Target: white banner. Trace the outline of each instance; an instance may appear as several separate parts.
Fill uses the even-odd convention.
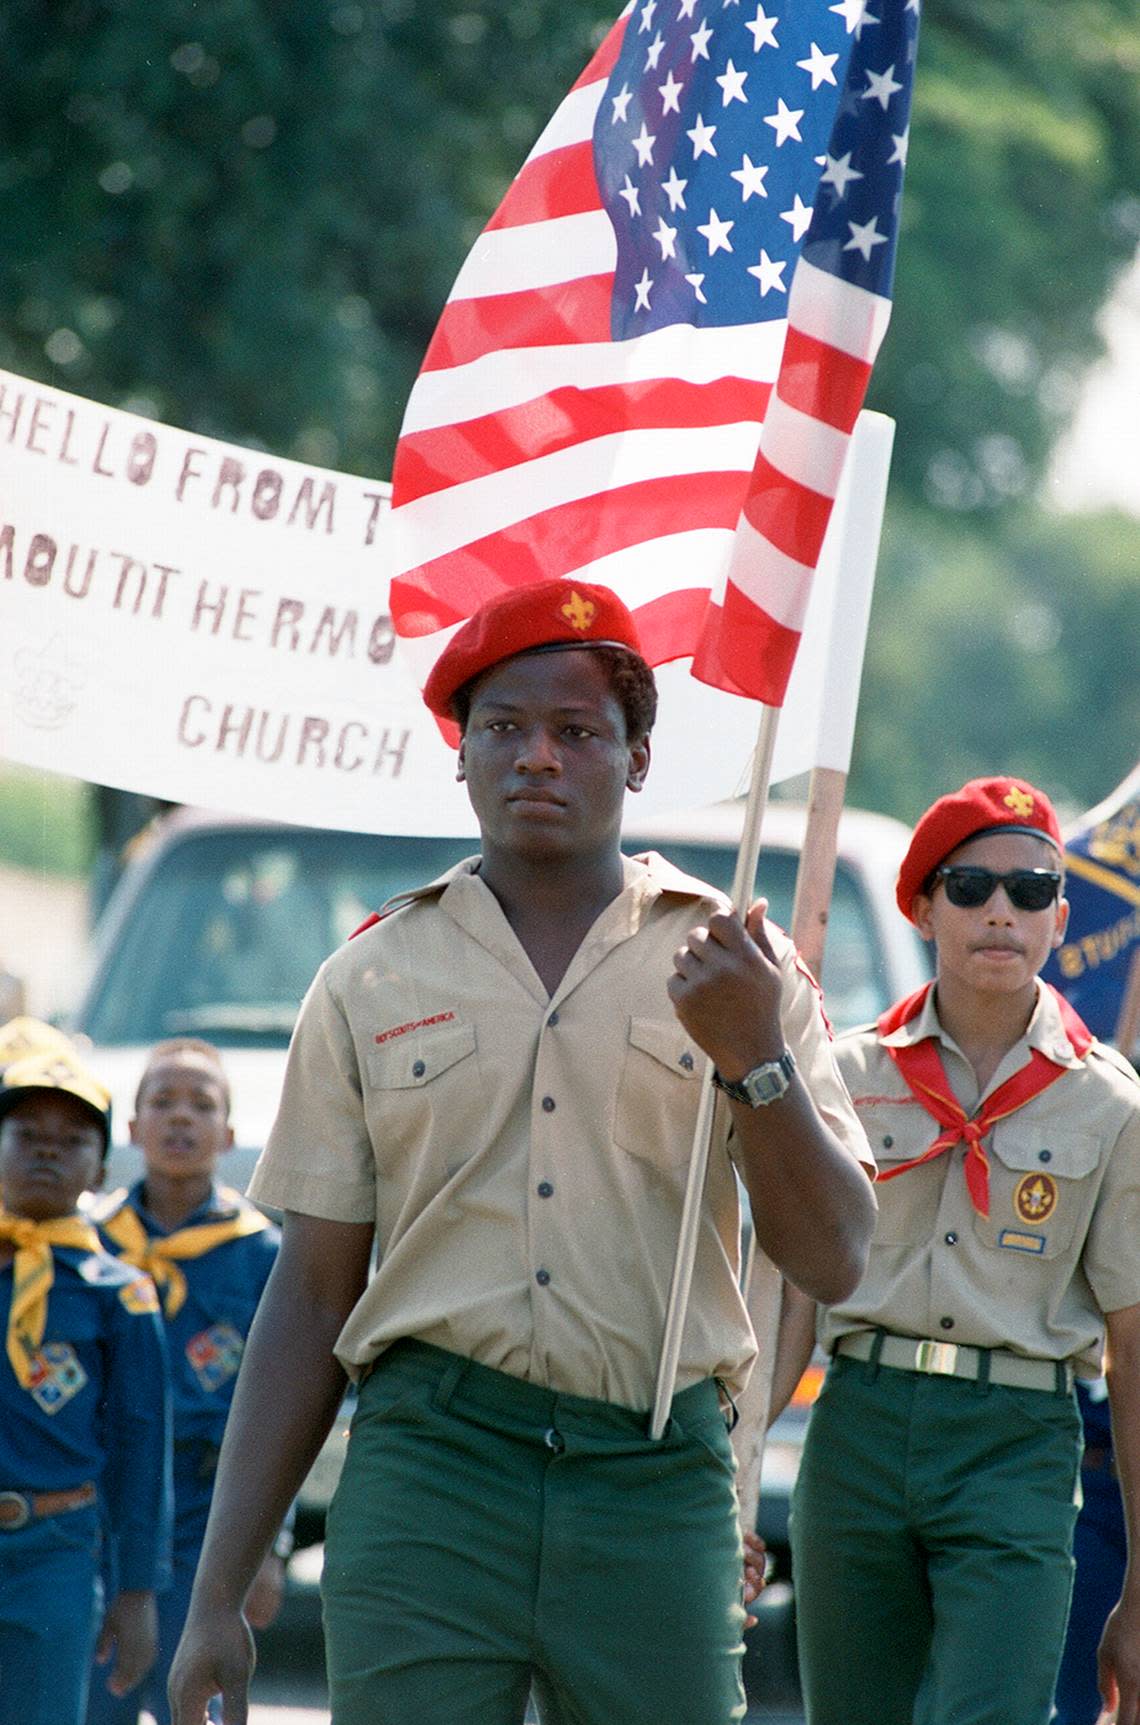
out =
[[[0,372],[0,755],[24,764],[169,799],[313,825],[395,833],[462,834],[475,828],[454,763],[401,658],[388,615],[388,485],[321,469],[188,433]],[[862,414],[833,516],[781,725],[773,778],[789,778],[817,764],[847,767],[893,425],[878,415]],[[660,670],[661,708],[651,775],[638,807],[645,814],[704,803],[739,790],[755,738],[759,708],[696,683],[682,664]],[[692,573],[662,571],[662,587],[691,584]]]

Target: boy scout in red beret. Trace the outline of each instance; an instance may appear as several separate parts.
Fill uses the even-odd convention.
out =
[[[879,1217],[867,1272],[853,1295],[819,1308],[818,1337],[833,1360],[811,1419],[793,1502],[792,1537],[801,1663],[808,1725],[1043,1725],[1048,1719],[1069,1604],[1080,1430],[1072,1379],[1098,1376],[1107,1335],[1108,1379],[1134,1551],[1140,1531],[1140,1088],[1126,1060],[1096,1040],[1065,1001],[1036,975],[1066,930],[1061,833],[1048,797],[1020,779],[978,779],[935,803],[919,822],[898,876],[898,906],[936,948],[937,981],[837,1042],[838,1060],[879,1164]],[[1102,1690],[1119,1701],[1121,1725],[1140,1720],[1140,1590],[1131,1571],[1101,1647]],[[786,1288],[773,1411],[785,1403],[812,1346],[811,1302]]]
[[[732,1160],[713,1155],[672,1417],[659,1443],[647,1431],[705,1053],[732,1089],[733,1157],[753,1195],[760,1244],[818,1298],[841,1299],[857,1282],[875,1214],[865,1144],[837,1074],[816,993],[787,940],[754,909],[745,928],[714,892],[655,857],[624,860],[618,847],[624,791],[639,790],[648,768],[656,691],[629,612],[603,587],[554,581],[495,602],[458,630],[427,684],[427,704],[463,732],[458,762],[480,824],[482,853],[389,909],[322,968],[304,1004],[290,1056],[280,1113],[250,1192],[285,1212],[283,1244],[242,1363],[191,1613],[171,1682],[176,1725],[200,1725],[204,1698],[220,1688],[236,1720],[249,1668],[239,1604],[264,1548],[337,1410],[346,1370],[361,1384],[344,1473],[328,1518],[324,1590],[332,1711],[335,1724],[521,1725],[532,1685],[545,1725],[725,1725],[742,1714],[740,1549],[726,1411],[755,1351],[737,1287],[739,1214]]]

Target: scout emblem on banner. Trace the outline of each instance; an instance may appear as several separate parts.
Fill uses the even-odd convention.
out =
[[[782,702],[844,456],[888,317],[918,21],[918,0],[802,0],[772,16],[712,0],[640,0],[621,17],[553,118],[460,272],[411,395],[394,465],[392,616],[422,683],[454,630],[477,608],[510,587],[572,576],[610,586],[634,611],[646,656],[654,665],[689,656],[700,680],[777,706]]]

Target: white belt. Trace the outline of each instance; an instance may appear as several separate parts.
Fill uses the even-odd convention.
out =
[[[865,1361],[876,1359],[878,1364],[889,1368],[989,1382],[1005,1386],[1053,1392],[1071,1391],[1074,1373],[1070,1362],[1025,1357],[1002,1348],[986,1349],[940,1341],[907,1337],[884,1332],[865,1330],[842,1336],[835,1346],[834,1353]]]

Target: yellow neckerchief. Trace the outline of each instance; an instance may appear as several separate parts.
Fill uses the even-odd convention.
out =
[[[270,1227],[268,1219],[252,1207],[242,1206],[236,1215],[221,1222],[205,1222],[183,1227],[168,1235],[149,1236],[130,1203],[124,1203],[120,1209],[99,1224],[103,1233],[114,1242],[121,1260],[149,1274],[159,1289],[166,1318],[173,1318],[181,1309],[187,1294],[186,1278],[175,1260],[197,1258],[230,1240],[250,1236]],[[239,1204],[238,1196],[223,1189],[219,1196]]]
[[[70,1247],[90,1253],[100,1253],[102,1249],[94,1228],[76,1213],[40,1221],[10,1214],[0,1206],[0,1240],[9,1240],[17,1247],[13,1265],[13,1289],[6,1339],[7,1353],[18,1382],[26,1388],[31,1380],[32,1360],[44,1337],[49,1294],[54,1281],[53,1246]]]

